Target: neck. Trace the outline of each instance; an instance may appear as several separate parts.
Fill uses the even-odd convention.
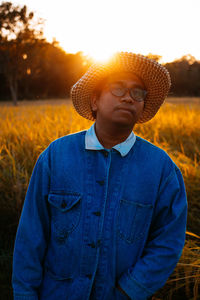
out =
[[[114,146],[126,140],[132,131],[133,128],[125,128],[117,126],[117,128],[114,126],[104,127],[106,126],[100,126],[100,125],[97,121],[95,124],[95,131],[98,139],[102,146],[107,149],[111,149]]]

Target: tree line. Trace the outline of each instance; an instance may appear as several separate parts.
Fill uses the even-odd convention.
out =
[[[86,71],[93,61],[88,59],[80,52],[73,54],[67,53],[59,46],[58,42],[54,41],[50,43],[44,38],[43,29],[43,21],[35,17],[34,13],[29,11],[26,6],[21,7],[8,2],[3,2],[0,6],[0,97],[0,101],[12,99],[13,103],[17,106],[17,100],[29,99],[56,98],[60,98],[69,96],[70,88]],[[171,95],[176,96],[200,96],[200,62],[190,55],[186,55],[178,60],[165,64],[171,75],[172,81]],[[162,56],[150,54],[147,56],[158,61]]]

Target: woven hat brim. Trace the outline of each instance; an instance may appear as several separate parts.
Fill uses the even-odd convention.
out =
[[[90,120],[94,120],[91,109],[90,103],[92,94],[99,82],[111,74],[121,72],[130,72],[136,75],[142,79],[148,92],[145,100],[143,112],[140,117],[137,123],[143,123],[152,119],[157,112],[164,101],[169,91],[171,84],[170,75],[166,68],[157,62],[142,55],[132,53],[122,52],[117,54],[106,64],[93,64],[88,70],[71,89],[71,96],[73,104],[78,113],[85,118]]]

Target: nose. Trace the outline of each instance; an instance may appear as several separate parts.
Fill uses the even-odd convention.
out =
[[[133,101],[132,97],[130,96],[130,92],[131,91],[127,90],[124,96],[123,96],[119,99],[123,102],[132,103]]]

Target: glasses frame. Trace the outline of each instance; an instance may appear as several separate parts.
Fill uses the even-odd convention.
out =
[[[109,84],[108,86],[109,90],[111,93],[113,95],[117,97],[123,97],[127,92],[128,91],[131,98],[136,101],[139,102],[143,102],[145,99],[147,95],[147,91],[139,87],[133,87],[129,88],[122,86],[120,88],[123,92],[123,94],[122,95],[118,95],[112,90],[117,89],[111,86],[114,84]],[[131,91],[135,91],[133,90],[141,90],[143,93],[143,98],[138,98],[133,95]]]

